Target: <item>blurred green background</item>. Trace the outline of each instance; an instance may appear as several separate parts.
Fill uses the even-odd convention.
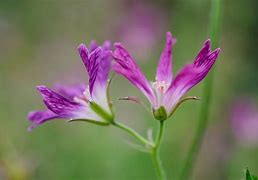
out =
[[[35,179],[39,180],[52,179],[103,179],[108,180],[155,179],[155,173],[149,155],[131,148],[128,144],[135,141],[118,129],[111,127],[101,127],[84,123],[66,123],[62,121],[53,121],[38,127],[31,132],[27,132],[28,122],[26,118],[28,111],[45,108],[34,86],[43,84],[50,87],[57,82],[65,84],[80,82],[87,82],[87,75],[77,52],[77,46],[82,42],[87,44],[93,39],[101,42],[106,39],[113,41],[122,41],[135,58],[149,79],[154,80],[155,68],[165,41],[165,34],[169,29],[177,39],[173,54],[174,74],[186,63],[191,62],[199,50],[202,44],[208,37],[210,1],[204,0],[163,0],[157,1],[100,0],[0,0],[0,149],[0,179]],[[192,179],[230,179],[234,180],[243,178],[244,169],[248,166],[254,174],[258,174],[258,136],[256,143],[249,144],[238,140],[233,132],[230,117],[233,102],[237,101],[241,97],[248,97],[254,100],[257,99],[258,81],[257,66],[258,51],[256,50],[258,42],[257,0],[239,1],[225,0],[223,6],[223,19],[219,44],[222,50],[221,55],[216,64],[214,80],[213,99],[209,123],[204,142],[195,166]],[[200,102],[186,102],[166,124],[165,135],[161,149],[161,157],[169,178],[178,176],[182,167],[187,152],[191,144],[198,120]],[[123,78],[116,76],[112,85],[112,96],[115,106],[118,120],[134,128],[145,136],[149,128],[156,129],[157,122],[141,107],[127,102],[119,102],[117,98],[129,95],[144,97]],[[203,82],[188,93],[203,98],[201,93]],[[139,28],[141,33],[138,37],[142,43],[136,42]],[[147,39],[141,38],[143,34],[149,35]],[[141,8],[136,11],[138,2]]]

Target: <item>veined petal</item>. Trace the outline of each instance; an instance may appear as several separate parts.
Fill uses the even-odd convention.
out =
[[[51,90],[44,86],[38,86],[37,88],[40,92],[43,98],[44,103],[45,103],[49,110],[64,118],[78,119],[85,118],[85,119],[89,118],[88,116],[89,110],[90,112],[89,107],[86,106],[69,100],[66,98]]]
[[[97,43],[94,41],[92,41],[90,47],[90,53],[87,54],[87,58],[82,58],[85,57],[87,52],[88,52],[86,46],[84,45],[80,45],[79,48],[79,52],[87,70],[89,77],[89,91],[93,101],[102,106],[107,111],[111,114],[107,99],[107,84],[108,76],[111,64],[111,60],[110,43],[109,41],[105,41],[102,46],[103,47],[97,47]]]
[[[86,88],[85,84],[79,83],[80,84],[76,84],[69,86],[65,86],[61,84],[55,84],[54,88],[58,93],[71,101],[75,100],[74,99],[74,97],[80,97],[84,94],[83,93],[86,89]]]
[[[200,69],[196,68],[191,64],[188,64],[178,73],[176,77],[173,81],[168,90],[167,90],[163,99],[163,106],[166,108],[167,112],[171,112],[172,110],[179,101],[182,96],[192,87],[196,84],[197,84],[196,78],[197,78],[199,73],[201,73]]]
[[[107,112],[111,113],[108,102],[107,97],[107,83],[111,62],[110,52],[108,51],[103,51],[102,49],[98,48],[92,53],[92,54],[90,58],[89,80],[89,88],[93,101],[102,106]]]
[[[211,51],[211,44],[210,39],[209,39],[205,41],[202,48],[201,49],[197,55],[194,61],[194,64],[197,66],[201,65],[206,58],[209,54]]]
[[[111,42],[108,40],[104,41],[104,42],[101,47],[104,51],[107,51],[111,49]],[[94,51],[97,47],[99,47],[98,43],[94,40],[92,40],[89,47],[89,51],[90,53]]]
[[[140,90],[142,91],[142,92],[148,99],[151,103],[151,104],[155,104],[155,98],[154,93],[152,89],[150,84],[145,77],[138,66],[133,59],[129,54],[125,48],[119,43],[116,43],[115,45],[115,49],[113,53],[113,56],[116,62],[113,67],[113,70],[117,73],[124,76],[126,78],[135,86]]]
[[[81,43],[78,47],[78,51],[83,62],[85,66],[87,71],[89,71],[89,52],[85,44]]]
[[[208,73],[215,62],[219,54],[220,50],[219,48],[218,48],[212,52],[210,50],[210,44],[209,40],[205,42],[205,43],[199,54],[197,56],[193,64],[186,65],[178,74],[165,94],[163,104],[166,108],[168,112],[171,112],[175,105],[179,102],[180,98],[186,94],[191,88],[197,84],[202,80],[203,80]]]
[[[88,72],[89,78],[89,86],[90,94],[92,95],[93,88],[95,81],[97,77],[99,65],[100,59],[99,59],[101,56],[103,52],[101,48],[99,47],[92,52],[88,55],[87,59],[85,59],[86,61],[83,60],[83,61]],[[85,52],[85,50],[83,46],[82,45],[79,51],[81,52]],[[81,53],[79,54],[83,54],[85,53]]]
[[[96,59],[98,67],[94,67],[97,68],[96,73],[96,79],[94,83],[96,83],[98,85],[105,87],[107,86],[107,82],[110,68],[111,64],[111,52],[109,51],[103,51],[97,60]],[[95,86],[94,84],[93,86]]]
[[[193,65],[197,68],[203,69],[202,70],[202,71],[200,75],[199,75],[201,79],[200,81],[205,77],[215,62],[220,52],[220,48],[218,48],[213,51],[211,51],[211,44],[209,39],[205,41],[202,48],[196,57],[193,63]]]
[[[30,127],[27,129],[30,131],[34,128],[38,126],[39,125],[43,124],[44,122],[58,118],[62,118],[60,116],[53,112],[49,110],[44,110],[46,111],[32,111],[28,113],[28,117],[29,121],[33,122],[32,123]]]
[[[111,59],[110,52],[108,51],[104,51],[98,60],[98,68],[95,80],[96,81],[91,83],[93,83],[92,97],[93,101],[102,106],[107,112],[111,113],[109,106],[107,97],[107,93],[108,77],[111,64]]]
[[[89,86],[90,94],[92,95],[93,90],[96,79],[97,81],[101,81],[101,83],[102,85],[104,81],[106,84],[106,80],[107,80],[111,62],[110,56],[108,51],[104,51],[101,47],[97,47],[90,53],[88,53],[88,51],[85,45],[83,44],[81,44],[78,49],[79,51],[79,53],[83,61],[89,76]],[[105,49],[109,48],[109,43],[108,41],[103,45]]]
[[[110,41],[105,41],[102,46],[102,47],[97,45],[96,41],[91,41],[90,46],[90,50],[88,50],[86,46],[84,44],[80,44],[78,48],[79,53],[87,70],[89,77],[89,86],[90,94],[92,95],[93,90],[95,82],[96,81],[100,81],[100,84],[106,83],[107,80],[111,62],[110,53],[110,48],[111,44]]]
[[[176,39],[171,36],[173,35],[169,32],[167,32],[166,45],[162,53],[160,58],[159,63],[157,70],[156,77],[156,81],[163,82],[167,83],[165,84],[170,84],[172,80],[172,48],[176,41]]]

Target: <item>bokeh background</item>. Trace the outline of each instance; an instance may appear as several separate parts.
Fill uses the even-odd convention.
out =
[[[121,41],[131,52],[149,79],[154,80],[155,68],[165,41],[165,34],[169,29],[178,40],[175,46],[173,60],[175,73],[186,63],[191,61],[195,57],[203,42],[208,36],[210,5],[210,1],[204,0],[163,0],[157,1],[126,0],[0,0],[0,179],[35,179],[39,180],[52,179],[97,179],[102,180],[155,179],[155,173],[149,155],[138,151],[130,147],[129,143],[135,143],[132,139],[118,129],[111,127],[102,127],[85,123],[66,123],[62,120],[44,124],[30,132],[26,131],[29,124],[26,117],[28,112],[35,109],[44,109],[43,103],[34,86],[43,84],[51,87],[54,83],[71,84],[78,82],[87,82],[87,75],[77,52],[77,47],[80,42],[88,43],[93,39],[101,42],[106,39],[113,41]],[[258,62],[257,44],[258,44],[257,0],[240,1],[225,0],[223,6],[221,37],[219,42],[222,52],[216,64],[210,119],[202,148],[194,168],[192,179],[229,179],[235,180],[244,178],[244,170],[247,166],[254,174],[258,174],[258,76],[257,72]],[[202,101],[185,103],[166,124],[165,135],[161,150],[161,157],[169,178],[178,177],[191,142],[197,125],[200,105]],[[116,109],[118,120],[134,128],[142,134],[146,135],[148,128],[156,130],[157,123],[142,107],[126,102],[119,102],[117,98],[129,95],[143,96],[123,78],[116,76],[112,85],[112,96]],[[188,93],[202,98],[203,82]]]

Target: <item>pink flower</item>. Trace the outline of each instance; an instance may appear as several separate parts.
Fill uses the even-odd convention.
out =
[[[60,85],[56,86],[55,91],[50,89],[45,86],[37,86],[37,88],[40,93],[47,108],[47,110],[33,111],[28,114],[28,118],[33,124],[29,127],[29,131],[30,130],[37,126],[54,119],[59,119],[82,120],[94,123],[96,124],[107,125],[113,120],[113,114],[110,105],[108,101],[107,93],[108,83],[107,81],[111,63],[110,52],[110,44],[107,40],[102,46],[98,46],[94,40],[91,44],[89,49],[82,43],[78,48],[79,53],[89,76],[89,83],[88,88],[85,84],[80,84],[72,86],[62,86]]]
[[[172,48],[175,42],[175,40],[170,32],[167,32],[167,38],[166,45],[161,55],[157,69],[155,81],[150,83],[143,74],[133,58],[123,46],[121,43],[116,43],[114,53],[113,51],[113,56],[116,62],[113,67],[113,70],[118,74],[122,75],[126,78],[144,94],[147,98],[151,104],[155,116],[156,113],[161,114],[158,112],[162,111],[163,117],[155,117],[160,120],[164,120],[168,118],[180,101],[183,96],[194,86],[200,82],[208,73],[212,67],[216,60],[220,51],[219,47],[212,52],[211,49],[210,40],[206,40],[203,46],[198,54],[192,64],[187,64],[173,79],[172,70]]]

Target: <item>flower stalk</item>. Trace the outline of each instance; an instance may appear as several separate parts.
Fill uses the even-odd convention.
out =
[[[160,121],[159,131],[158,134],[154,147],[152,149],[151,154],[154,166],[155,166],[156,171],[157,175],[160,180],[165,180],[166,178],[165,172],[163,167],[162,164],[159,154],[159,149],[161,141],[163,136],[164,128],[164,121]]]
[[[203,140],[206,128],[208,123],[209,111],[211,102],[211,98],[213,83],[213,77],[214,73],[215,72],[211,71],[209,76],[207,77],[203,91],[203,101],[201,106],[200,115],[199,121],[195,136],[194,137],[193,142],[187,156],[185,164],[180,177],[181,180],[188,180],[192,172],[194,164],[196,160]],[[210,36],[212,41],[211,45],[213,49],[214,48],[218,46],[218,44],[220,25],[222,0],[212,0],[211,6],[210,27]]]
[[[153,144],[143,137],[138,133],[132,129],[123,124],[116,122],[114,122],[111,124],[118,128],[122,130],[123,130],[131,135],[144,145],[146,146],[151,145],[149,146],[153,146]]]

